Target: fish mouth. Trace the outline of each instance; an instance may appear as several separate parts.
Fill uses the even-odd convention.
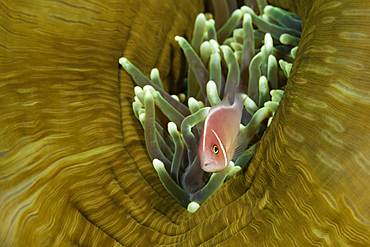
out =
[[[223,170],[226,167],[220,168],[221,167],[216,167],[213,165],[209,163],[205,163],[207,164],[202,164],[201,166],[202,170],[206,172],[217,173]]]

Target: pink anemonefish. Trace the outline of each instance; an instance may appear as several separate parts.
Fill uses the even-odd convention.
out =
[[[227,95],[224,97],[220,104],[211,107],[204,124],[198,148],[198,153],[202,169],[207,172],[212,172],[214,173],[222,171],[229,163],[232,159],[236,148],[238,148],[242,143],[243,138],[239,138],[240,123],[241,121],[244,103],[246,97],[243,94],[236,92],[234,102],[231,106]]]

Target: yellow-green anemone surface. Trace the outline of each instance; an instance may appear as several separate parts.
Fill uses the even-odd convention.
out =
[[[185,60],[173,37],[178,36],[191,37],[193,22],[197,14],[204,11],[203,2],[159,1],[35,1],[2,1],[0,5],[1,20],[0,24],[0,124],[1,128],[0,155],[0,245],[5,246],[200,246],[240,246],[367,246],[370,241],[370,188],[369,155],[370,133],[367,125],[370,108],[369,63],[369,34],[368,1],[338,1],[326,0],[298,1],[276,0],[268,3],[294,11],[302,18],[303,32],[281,103],[249,166],[227,182],[194,213],[187,212],[163,187],[146,152],[141,124],[136,120],[131,108],[134,84],[131,78],[116,62],[124,55],[148,76],[152,67],[158,68],[169,90],[175,92]]]

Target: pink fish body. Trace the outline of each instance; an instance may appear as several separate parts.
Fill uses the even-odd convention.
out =
[[[229,163],[232,159],[235,150],[238,146],[238,137],[244,102],[243,94],[237,93],[236,94],[234,102],[231,106],[228,99],[228,96],[224,97],[221,103],[212,107],[209,112],[204,124],[198,148],[198,154],[200,159],[201,167],[204,171],[213,173],[222,171]]]

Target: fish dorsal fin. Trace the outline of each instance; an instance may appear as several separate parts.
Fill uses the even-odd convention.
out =
[[[244,85],[239,85],[236,89],[236,93],[239,94],[244,94],[248,95],[248,87]]]
[[[236,89],[234,93],[230,94],[228,94],[229,98],[229,101],[233,104],[237,103],[240,104],[244,104],[244,102],[248,95],[247,93],[248,89],[247,87],[243,85],[239,85]]]
[[[229,105],[231,105],[229,99],[229,94],[227,94],[222,100],[219,105],[231,106]]]

